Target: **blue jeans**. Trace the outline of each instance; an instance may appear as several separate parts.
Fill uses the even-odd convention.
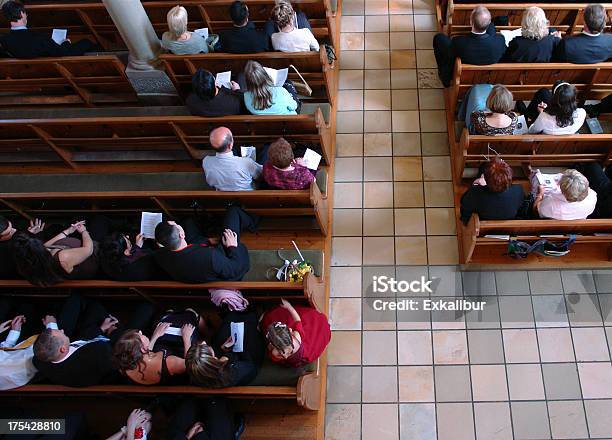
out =
[[[471,87],[466,94],[459,109],[458,120],[465,120],[465,125],[468,129],[470,134],[476,134],[471,121],[471,114],[474,112],[487,110],[486,101],[493,87],[491,84],[478,84]]]

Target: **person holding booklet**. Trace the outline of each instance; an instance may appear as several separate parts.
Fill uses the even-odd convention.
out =
[[[297,115],[299,104],[295,90],[295,96],[286,89],[290,86],[294,91],[293,85],[289,86],[289,82],[283,81],[283,83],[273,81],[267,71],[260,63],[251,60],[247,63],[244,71],[246,84],[246,91],[244,95],[244,100],[246,107],[252,114],[259,115]]]
[[[306,167],[303,158],[294,158],[293,149],[290,143],[283,138],[279,138],[270,145],[268,149],[268,158],[263,167],[263,178],[270,187],[277,189],[281,189],[296,190],[309,188],[312,183],[315,179],[316,170],[312,171]]]
[[[186,99],[186,105],[192,115],[211,117],[218,117],[231,115],[248,114],[244,102],[243,92],[240,88],[239,84],[231,80],[231,71],[229,81],[220,83],[212,73],[199,67],[192,78],[192,91]]]
[[[589,182],[585,176],[575,169],[568,169],[557,175],[544,175],[538,170],[532,170],[530,176],[532,192],[535,196],[533,207],[534,213],[541,218],[548,218],[558,220],[576,220],[585,219],[594,212],[597,201],[597,193],[589,187]]]
[[[169,31],[163,33],[161,43],[162,47],[168,51],[176,55],[186,55],[202,53],[208,53],[209,49],[207,44],[207,40],[194,32],[189,32],[187,27],[188,23],[188,17],[187,10],[181,6],[175,6],[167,13],[167,20]]]

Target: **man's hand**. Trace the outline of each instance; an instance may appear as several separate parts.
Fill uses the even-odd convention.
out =
[[[12,330],[21,331],[22,326],[26,321],[26,319],[24,315],[17,315],[11,322],[11,328]]]
[[[104,320],[100,326],[102,333],[108,335],[112,333],[113,331],[117,329],[118,319],[114,317],[109,315],[108,317],[104,319]]]
[[[30,220],[30,226],[26,229],[32,234],[38,234],[38,233],[43,231],[45,227],[45,223],[41,220],[37,218],[33,220]]]
[[[237,247],[238,245],[238,241],[237,234],[233,231],[230,229],[225,229],[223,233],[222,242],[225,247]]]
[[[190,440],[205,429],[201,422],[196,422],[190,429],[187,433],[186,436],[186,440]]]
[[[50,323],[57,323],[57,321],[55,317],[51,315],[47,315],[42,319],[42,323],[45,327]]]
[[[145,236],[141,233],[139,233],[135,238],[135,245],[141,249],[144,244]]]
[[[240,85],[234,81],[232,81],[230,82],[231,90],[236,91],[236,90],[240,90]]]

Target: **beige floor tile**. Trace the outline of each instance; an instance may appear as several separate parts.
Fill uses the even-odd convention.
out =
[[[364,32],[364,16],[341,16],[341,33],[355,33]]]
[[[431,157],[423,157],[423,168],[424,180],[428,181],[439,180],[446,180],[444,181],[452,180],[450,164],[450,156],[433,156]]]
[[[437,67],[433,50],[424,50],[418,49],[420,50],[416,50],[416,61],[418,69],[428,69],[428,68],[432,69]],[[360,50],[356,46],[354,50]],[[357,46],[357,43],[354,44]]]
[[[420,14],[435,14],[434,0],[413,0],[413,12],[415,15]],[[343,4],[343,13],[344,11],[344,2]]]
[[[467,364],[468,362],[467,340],[465,331],[459,330],[434,330],[433,335],[434,361],[437,364]]]
[[[416,49],[432,49],[433,45],[433,39],[436,32],[426,32],[423,31],[415,33],[415,45]]]
[[[503,329],[503,341],[505,358],[507,363],[519,363],[540,362],[536,332],[534,329]]]
[[[340,70],[353,69],[364,69],[364,51],[344,51],[340,60]]]
[[[389,32],[389,17],[384,15],[370,15],[365,17],[365,32]]]
[[[365,78],[364,85],[366,89],[390,89],[390,70],[365,70]]]
[[[414,32],[400,32],[396,31],[390,34],[390,48],[393,50],[398,50],[415,49],[415,41]]]
[[[508,400],[508,389],[506,381],[505,365],[471,365],[471,376],[473,396],[473,400],[478,401],[501,401]]]
[[[398,390],[397,367],[393,366],[372,366],[370,367],[363,367],[362,372],[362,401],[369,403],[380,403],[397,402],[398,398]]]
[[[389,0],[389,14],[394,15],[413,14],[412,4],[412,0]]]
[[[344,51],[360,50],[364,50],[364,45],[365,39],[363,33],[340,33],[340,42],[341,50]]]
[[[398,415],[398,404],[364,404],[362,407],[362,417],[361,421],[362,427],[362,433],[361,440],[396,440],[399,438]]]
[[[390,28],[391,32],[396,32],[415,31],[415,23],[412,15],[389,15]]]
[[[395,236],[421,236],[426,234],[425,227],[425,214],[423,209],[419,208],[405,208],[401,209],[395,209]]]
[[[414,69],[391,69],[391,85],[392,89],[408,89],[417,87],[417,71]]]
[[[421,157],[416,156],[412,157],[408,156],[402,157],[393,157],[393,177],[394,181],[421,181],[423,178]]]
[[[327,400],[331,403],[356,403],[360,401],[361,395],[361,369],[358,367],[330,366],[327,371]]]
[[[548,403],[552,435],[554,439],[588,438],[588,434],[583,405],[582,401],[552,401]],[[591,427],[591,437],[595,437]]]
[[[363,142],[364,138],[362,134],[336,134],[336,156],[338,157],[359,156],[363,155]]]
[[[362,236],[362,214],[361,209],[333,209],[333,236]]]
[[[342,15],[363,15],[365,8],[365,0],[346,0],[348,1],[343,1],[342,6]]]
[[[363,237],[363,265],[392,265],[395,263],[394,248],[394,241],[393,237]]]
[[[395,331],[363,331],[363,365],[397,365],[397,354],[396,350],[397,344]]]
[[[419,112],[420,114],[421,132],[446,132],[446,118],[444,110],[425,110]]]
[[[436,406],[438,440],[475,440],[473,420],[473,410],[472,403],[468,402],[462,403],[441,403]]]
[[[437,73],[437,69],[426,69],[420,68],[417,73],[418,88],[427,89],[433,88],[442,89],[443,86],[439,78]]]
[[[342,158],[336,158],[335,165],[334,178],[335,182],[361,182],[363,178],[363,159],[360,157],[344,157]]]
[[[361,267],[338,266],[340,267],[330,267],[330,297],[356,297],[358,298],[362,296],[362,286],[361,282],[362,276]]]
[[[365,15],[388,15],[388,2],[385,0],[365,0]]]
[[[330,314],[329,314],[332,330],[361,330],[361,306],[362,302],[361,298],[331,298],[330,301]]]
[[[377,70],[386,69],[390,68],[390,54],[388,50],[374,51],[370,50],[365,52],[365,69],[370,69]]]
[[[353,440],[361,437],[361,404],[328,404],[326,407],[325,418],[326,416],[325,440]]]
[[[424,207],[424,201],[423,186],[422,182],[394,182],[394,196],[395,206],[399,208],[418,207]]]
[[[389,50],[389,32],[377,32],[379,33],[370,32],[365,34],[365,51],[374,50],[378,51],[383,50]]]
[[[421,138],[419,133],[393,133],[392,139],[393,141],[393,156],[421,156]],[[394,94],[398,92],[395,90]]]
[[[392,236],[394,233],[393,209],[365,209],[363,212],[363,231],[364,236]]]
[[[576,359],[579,362],[598,361],[609,361],[610,357],[605,332],[603,327],[596,328],[572,328],[572,336],[574,344]]]
[[[419,106],[418,96],[416,90],[394,90],[392,94],[392,106],[393,110],[418,110]]]
[[[511,417],[508,402],[488,402],[484,403],[476,403],[474,406],[474,412],[476,428],[476,435],[478,439],[499,440],[512,440],[513,438]]]
[[[435,400],[434,395],[434,388],[433,367],[429,366],[403,366],[399,368],[399,396],[400,402],[432,402]]]
[[[391,181],[393,177],[392,162],[392,157],[369,157],[364,160],[364,181]]]
[[[334,183],[334,208],[361,208],[363,204],[362,189],[362,183]]]
[[[344,112],[337,112],[337,133],[343,134],[346,133],[363,133],[363,111],[346,111]]]
[[[456,236],[429,236],[427,239],[427,243],[429,264],[436,265],[453,265],[459,263],[457,240]]]
[[[364,106],[363,94],[363,90],[340,90],[338,93],[338,110],[340,111],[363,110]]]
[[[392,111],[393,132],[419,132],[419,112],[415,111]]]
[[[389,90],[364,90],[364,106],[365,110],[391,110],[391,96]],[[366,123],[367,126],[367,120]]]
[[[425,207],[454,207],[453,191],[452,182],[424,182]]]
[[[395,237],[396,257],[396,265],[422,265],[427,264],[426,239],[425,237]]]
[[[332,239],[332,257],[331,262],[332,266],[360,266],[362,263],[362,237],[338,237]]]
[[[367,182],[363,184],[364,186],[364,208],[393,208],[393,182]]]
[[[366,111],[364,115],[364,132],[374,133],[379,132],[385,133],[391,131],[391,111]]]
[[[419,106],[421,110],[440,110],[445,108],[443,93],[443,91],[439,89],[423,89],[419,91]]]
[[[572,341],[570,330],[567,328],[555,328],[543,329],[539,328],[537,332],[541,359],[543,363],[550,362],[570,362],[575,361],[574,351]]]
[[[427,235],[452,235],[456,234],[456,227],[455,212],[454,208],[426,208],[427,230]]]
[[[363,71],[359,70],[341,70],[339,73],[339,90],[348,89],[364,89],[364,75]]]
[[[393,152],[392,147],[392,138],[391,133],[368,133],[364,135],[364,156],[391,156]]]
[[[507,364],[507,370],[509,391],[511,400],[540,400],[545,398],[544,386],[542,378],[541,366],[538,364]]]
[[[400,331],[398,334],[398,365],[427,365],[432,364],[432,339],[430,331]]]
[[[437,31],[436,15],[430,14],[432,15],[414,15],[414,27],[416,31]]]
[[[449,147],[448,136],[446,133],[422,133],[422,150],[424,156],[430,156],[443,155],[448,156],[450,153]]]
[[[357,331],[334,331],[332,334],[331,340],[327,349],[327,359],[329,365],[361,365],[361,333]]]
[[[414,50],[391,50],[391,69],[412,69],[416,68],[416,55]]]
[[[595,363],[585,362],[583,363],[578,363],[578,368],[583,397],[583,398],[588,399],[604,398],[608,399],[612,398],[612,366],[609,362],[601,363]]]

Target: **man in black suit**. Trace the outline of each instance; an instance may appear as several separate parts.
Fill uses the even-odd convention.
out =
[[[233,28],[220,31],[219,36],[219,41],[215,47],[215,51],[240,54],[246,54],[264,52],[271,50],[270,41],[269,37],[262,31],[256,29],[254,23],[249,21],[249,14],[247,5],[240,1],[235,1],[230,7],[230,15],[233,22]]]
[[[153,307],[148,303],[139,305],[131,316],[127,326],[120,325],[117,319],[108,314],[105,308],[97,302],[84,299],[78,295],[71,295],[63,306],[58,319],[48,314],[42,321],[46,328],[39,336],[34,346],[34,364],[43,377],[55,384],[74,387],[81,387],[118,381],[120,377],[112,362],[112,346],[126,329],[146,329],[153,315]]]
[[[30,31],[27,27],[27,14],[23,5],[16,1],[8,1],[2,7],[2,12],[11,25],[10,33],[0,36],[0,43],[8,54],[13,57],[18,58],[54,57],[71,56],[79,56],[90,51],[95,50],[95,45],[90,41],[85,39],[73,44],[67,39],[62,44],[58,44],[48,35],[41,34]]]
[[[607,17],[605,8],[599,4],[590,4],[585,8],[584,15],[584,26],[582,34],[564,38],[558,45],[554,54],[554,59],[558,61],[564,61],[579,64],[590,64],[604,62],[612,57],[612,35],[603,33]]]
[[[434,37],[433,46],[438,68],[439,77],[445,87],[449,87],[452,77],[455,59],[460,58],[463,63],[479,65],[486,65],[498,63],[506,51],[505,39],[501,34],[497,34],[495,27],[491,20],[491,13],[483,6],[477,6],[472,12],[470,18],[472,29],[470,34],[455,37],[451,40],[447,35],[440,33]]]

